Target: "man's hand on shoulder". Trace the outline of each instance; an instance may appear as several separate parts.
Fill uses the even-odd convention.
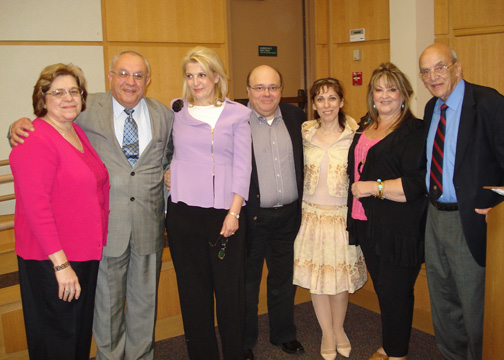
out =
[[[33,132],[35,130],[31,120],[25,117],[21,118],[11,125],[10,129],[9,138],[11,145],[14,146],[24,143],[24,138],[29,137],[29,132]]]

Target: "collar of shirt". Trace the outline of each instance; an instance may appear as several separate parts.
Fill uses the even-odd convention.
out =
[[[465,83],[462,78],[458,83],[445,103],[448,105],[448,110],[458,111],[461,107],[464,95],[465,89]],[[442,99],[439,98],[437,99],[434,111],[440,114],[440,108],[443,103]]]
[[[138,127],[139,147],[140,156],[144,150],[152,139],[152,133],[148,108],[144,97],[133,109],[135,110],[132,115]],[[113,98],[114,133],[119,144],[122,147],[124,126],[127,115],[124,111],[125,108],[121,105]]]
[[[261,115],[254,109],[252,107],[249,102],[247,106],[251,109],[252,109],[252,116],[250,116],[261,124],[266,124],[270,125],[282,118],[282,114],[279,106],[277,107],[273,120],[269,122],[265,117]]]

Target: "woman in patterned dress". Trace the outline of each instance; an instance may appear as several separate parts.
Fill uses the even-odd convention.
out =
[[[310,290],[315,311],[322,330],[321,355],[326,360],[336,359],[336,351],[347,358],[352,347],[343,327],[347,309],[349,295],[363,286],[367,279],[367,273],[362,253],[359,246],[348,245],[348,235],[346,228],[348,185],[347,166],[348,151],[358,125],[355,120],[343,112],[344,101],[342,88],[338,80],[330,78],[316,80],[311,88],[310,94],[318,119],[305,122],[302,127],[305,166],[304,191],[302,207],[302,222],[300,230],[295,241],[294,284]]]

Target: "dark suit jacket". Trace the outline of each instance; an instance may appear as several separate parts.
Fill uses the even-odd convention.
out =
[[[292,143],[297,186],[298,190],[298,209],[296,226],[299,230],[301,219],[301,204],[303,192],[303,149],[301,133],[301,125],[306,119],[306,114],[300,108],[290,104],[284,103],[279,104],[283,119],[289,133]],[[255,155],[253,155],[252,164],[252,170],[249,195],[245,210],[248,228],[248,232],[252,231],[260,208],[260,197],[258,176]]]
[[[501,196],[490,190],[484,190],[482,186],[491,186],[504,185],[504,97],[493,89],[465,82],[465,88],[457,144],[453,183],[455,187],[463,230],[469,248],[476,262],[481,266],[485,266],[486,256],[486,226],[485,217],[476,213],[473,209],[493,207],[503,200]],[[426,136],[430,125],[437,97],[433,97],[426,105],[424,119],[426,123]]]

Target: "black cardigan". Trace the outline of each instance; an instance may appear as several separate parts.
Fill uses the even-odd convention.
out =
[[[383,200],[372,196],[359,199],[363,205],[368,220],[367,235],[366,239],[356,239],[355,223],[351,216],[353,197],[349,191],[347,226],[350,237],[350,244],[366,243],[376,254],[395,265],[410,266],[415,266],[424,262],[424,240],[427,198],[426,194],[425,179],[421,176],[420,168],[424,143],[424,124],[422,120],[412,118],[408,118],[395,130],[375,145],[369,149],[360,180],[365,181],[387,180],[401,178],[404,191],[407,201],[403,203],[392,201],[387,199]],[[361,135],[360,130],[355,136],[349,151],[348,170],[350,185],[354,183],[355,158],[354,151]]]

